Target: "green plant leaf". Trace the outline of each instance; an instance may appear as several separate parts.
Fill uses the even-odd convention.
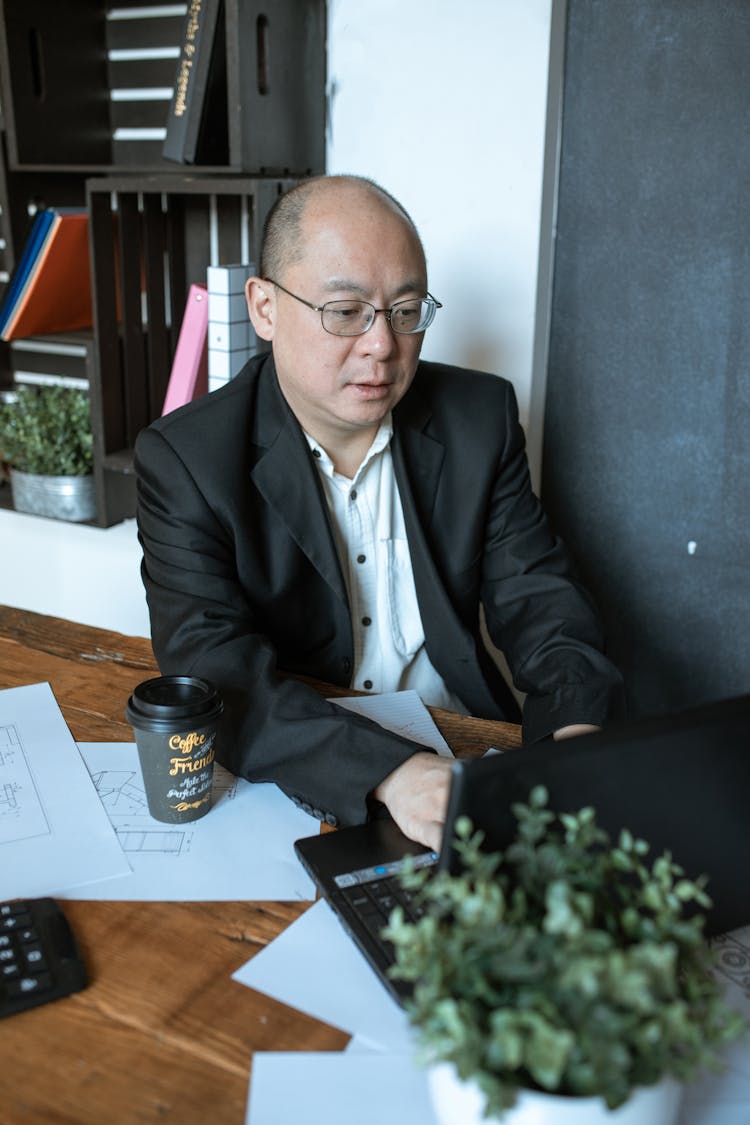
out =
[[[682,1080],[717,1062],[719,1047],[740,1034],[745,1022],[724,1004],[719,986],[710,971],[711,955],[695,905],[710,904],[703,877],[692,881],[666,853],[648,864],[648,844],[625,831],[613,846],[590,808],[558,815],[549,809],[547,794],[539,786],[526,803],[516,804],[517,836],[503,853],[485,853],[481,836],[464,820],[455,845],[463,866],[459,874],[407,875],[426,913],[416,922],[407,922],[401,911],[394,911],[387,932],[397,952],[395,974],[415,985],[407,1007],[426,1058],[452,1060],[461,1075],[474,1077],[488,1098],[488,1113],[510,1106],[519,1087],[534,1085],[571,1094],[601,1095],[612,1109],[624,1102],[633,1088],[671,1073]]]
[[[91,430],[88,393],[80,389],[53,385],[40,387],[21,386],[17,388],[14,402],[0,403],[0,456],[20,471],[39,475],[70,476],[85,475],[93,470],[93,438]]]

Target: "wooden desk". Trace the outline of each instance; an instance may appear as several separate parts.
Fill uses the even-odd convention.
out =
[[[84,953],[92,983],[82,993],[0,1022],[0,1120],[3,1125],[90,1125],[170,1121],[184,1125],[241,1125],[244,1118],[252,1053],[256,1050],[342,1050],[349,1036],[232,981],[231,975],[306,909],[305,903],[134,903],[69,901],[63,904]],[[157,671],[150,642],[0,606],[0,688],[48,681],[76,741],[133,741],[132,731],[124,718],[125,703],[134,686]],[[465,718],[439,709],[430,709],[439,729],[458,755],[481,754],[489,745],[516,746],[520,740],[517,726]]]

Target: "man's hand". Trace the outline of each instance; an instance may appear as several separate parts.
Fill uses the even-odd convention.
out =
[[[570,725],[560,728],[553,732],[553,740],[558,741],[584,734],[596,732],[601,729],[599,726],[590,724],[570,724]]]
[[[440,849],[451,781],[451,760],[420,750],[385,777],[372,794],[386,806],[401,830],[410,838],[436,851]]]

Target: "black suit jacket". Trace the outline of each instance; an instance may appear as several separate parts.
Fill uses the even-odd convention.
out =
[[[144,552],[143,575],[151,617],[154,650],[163,674],[198,674],[218,684],[226,704],[218,757],[233,771],[252,780],[274,780],[296,801],[330,823],[357,823],[367,818],[367,794],[414,751],[414,744],[328,702],[302,682],[278,675],[280,669],[348,686],[353,664],[352,629],[347,594],[318,472],[300,427],[280,391],[271,356],[260,356],[224,388],[158,420],[140,434],[136,446],[139,531]],[[438,673],[475,716],[518,720],[517,704],[480,637],[480,604],[492,642],[504,652],[518,689],[525,693],[524,738],[533,742],[568,722],[602,723],[621,697],[621,677],[603,655],[599,621],[530,488],[523,437],[511,384],[497,377],[422,361],[411,387],[394,411],[392,449],[428,654]]]

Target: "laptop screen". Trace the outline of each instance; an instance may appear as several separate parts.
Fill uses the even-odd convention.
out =
[[[615,839],[623,827],[652,845],[648,860],[667,850],[691,878],[708,875],[707,891],[715,904],[708,919],[708,933],[719,933],[750,922],[750,880],[747,876],[750,845],[750,695],[673,715],[625,724],[573,739],[479,759],[456,761],[440,867],[452,869],[456,862],[451,844],[456,816],[465,814],[484,831],[488,850],[502,849],[512,840],[516,825],[512,804],[526,800],[535,784],[544,784],[549,794],[549,807],[556,812],[576,811],[584,806],[594,806],[599,824]]]

